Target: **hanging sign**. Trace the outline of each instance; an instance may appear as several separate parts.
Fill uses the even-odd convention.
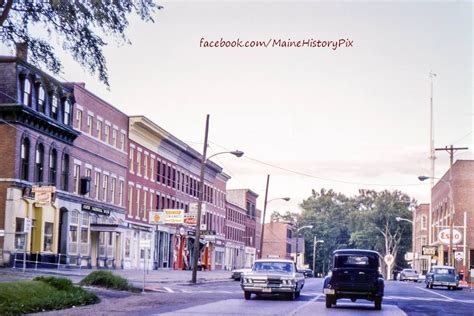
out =
[[[450,230],[451,229],[447,228],[442,230],[438,233],[438,240],[442,243],[446,245],[450,244]],[[453,244],[455,244],[459,243],[462,239],[462,233],[455,229],[453,229]]]

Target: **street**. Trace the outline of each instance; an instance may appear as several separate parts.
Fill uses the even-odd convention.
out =
[[[254,294],[249,301],[244,300],[239,282],[228,280],[189,285],[185,282],[173,284],[158,284],[153,287],[154,291],[149,291],[144,294],[133,294],[103,290],[96,290],[103,300],[100,304],[53,312],[43,313],[49,315],[81,315],[85,314],[94,315],[116,314],[139,315],[288,315],[359,315],[365,313],[381,315],[474,315],[474,291],[465,288],[461,290],[450,291],[440,287],[432,290],[426,289],[424,283],[419,283],[392,281],[386,281],[385,294],[382,311],[375,311],[371,302],[362,300],[353,303],[349,300],[339,300],[337,306],[330,309],[325,309],[324,296],[321,291],[323,279],[319,278],[308,278],[300,297],[294,301],[278,297],[263,297],[257,298]]]

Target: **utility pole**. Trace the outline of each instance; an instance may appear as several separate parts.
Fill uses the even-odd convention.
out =
[[[200,177],[199,190],[199,196],[197,214],[196,225],[196,229],[195,240],[193,250],[193,264],[192,279],[192,283],[196,284],[197,275],[198,263],[200,252],[199,247],[200,249],[200,232],[202,205],[203,199],[204,177],[204,173],[205,169],[208,140],[209,120],[210,116],[208,113],[206,119],[205,135],[202,158],[201,163]]]
[[[431,71],[429,74],[431,80],[430,81],[430,158],[429,156],[430,162],[430,169],[431,173],[430,182],[430,193],[429,216],[429,225],[428,244],[431,245],[433,241],[432,224],[432,209],[433,211],[432,204],[432,189],[434,185],[435,169],[435,159],[436,159],[434,147],[434,127],[433,116],[434,118],[433,111],[433,79],[437,75]],[[430,264],[431,266],[431,261]]]
[[[260,244],[260,248],[259,259],[261,259],[263,254],[263,244],[264,238],[265,220],[268,196],[269,182],[270,176],[268,173],[267,177],[265,194],[264,207],[262,219],[261,235]]]
[[[314,236],[313,249],[313,276],[316,277],[315,262],[316,264],[316,248],[317,240],[316,236]]]
[[[468,150],[468,147],[454,147],[452,145],[441,148],[435,148],[435,151],[439,151],[442,150],[447,151],[450,155],[449,183],[450,207],[450,217],[449,215],[450,220],[449,227],[450,231],[448,259],[449,265],[454,266],[454,258],[452,253],[453,251],[453,236],[454,214],[455,210],[454,203],[453,180],[452,175],[452,171],[454,160],[454,153],[459,150]]]

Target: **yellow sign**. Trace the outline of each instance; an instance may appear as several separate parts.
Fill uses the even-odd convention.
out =
[[[165,224],[183,224],[184,220],[184,210],[180,209],[164,209],[163,211],[165,218]]]

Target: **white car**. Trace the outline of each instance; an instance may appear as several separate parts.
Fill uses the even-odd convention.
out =
[[[236,269],[232,270],[231,278],[235,280],[236,281],[240,281],[242,274],[246,272],[250,272],[251,270],[251,268],[243,268],[239,269]]]

